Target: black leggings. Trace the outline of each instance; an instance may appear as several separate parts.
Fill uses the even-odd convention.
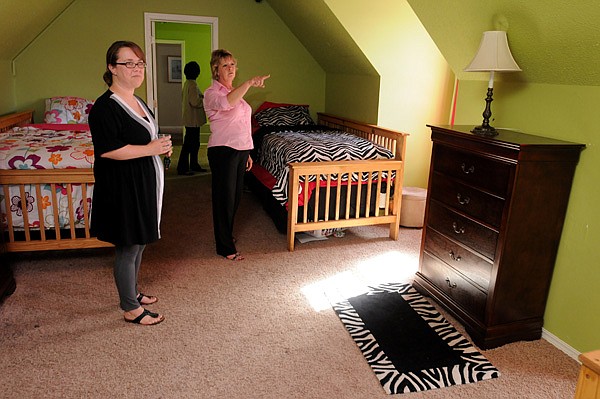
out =
[[[115,255],[114,276],[120,300],[120,305],[121,309],[127,312],[138,308],[141,306],[137,299],[137,280],[143,252],[146,245],[132,245],[128,246],[115,246]]]

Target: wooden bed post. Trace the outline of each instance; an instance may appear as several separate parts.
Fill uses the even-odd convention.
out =
[[[288,226],[287,233],[288,247],[288,251],[292,252],[294,251],[295,237],[295,225],[297,220],[298,214],[298,208],[293,204],[297,201],[289,201],[293,198],[298,198],[299,190],[298,184],[292,184],[292,182],[296,182],[298,180],[297,175],[297,171],[294,167],[295,163],[291,163],[289,166],[290,169],[289,174],[289,181],[290,183],[288,189]]]

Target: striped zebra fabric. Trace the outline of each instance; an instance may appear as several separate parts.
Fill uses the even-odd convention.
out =
[[[333,308],[388,394],[416,392],[475,382],[500,377],[500,372],[424,298],[409,284],[394,283],[370,287],[369,291],[360,296],[338,301],[332,304]]]
[[[283,206],[287,202],[288,190],[288,179],[289,171],[288,162],[315,162],[349,160],[392,159],[394,154],[387,149],[364,139],[348,133],[319,126],[309,127],[298,127],[294,130],[286,128],[264,135],[259,149],[258,162],[276,178],[276,183],[272,190],[274,196]],[[353,175],[352,180],[357,181],[358,177]],[[379,178],[374,174],[373,179]]]
[[[308,106],[296,105],[289,105],[287,106],[283,106],[264,109],[254,114],[254,116],[259,126],[263,127],[266,126],[283,126],[306,125],[313,125],[315,124],[309,113]]]

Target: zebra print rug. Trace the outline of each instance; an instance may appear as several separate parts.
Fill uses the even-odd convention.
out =
[[[385,391],[389,394],[416,392],[475,382],[499,377],[499,371],[464,337],[424,298],[410,285],[410,284],[394,283],[371,287],[367,293],[333,303],[333,308],[376,375]]]

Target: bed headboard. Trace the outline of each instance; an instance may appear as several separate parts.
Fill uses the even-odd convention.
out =
[[[344,131],[361,137],[386,148],[392,152],[396,160],[405,161],[406,140],[409,134],[407,133],[396,131],[365,123],[351,120],[324,113],[318,113],[318,124]]]
[[[9,114],[0,117],[0,133],[7,131],[15,127],[25,125],[23,124],[33,123],[33,110],[28,110],[26,111]]]

